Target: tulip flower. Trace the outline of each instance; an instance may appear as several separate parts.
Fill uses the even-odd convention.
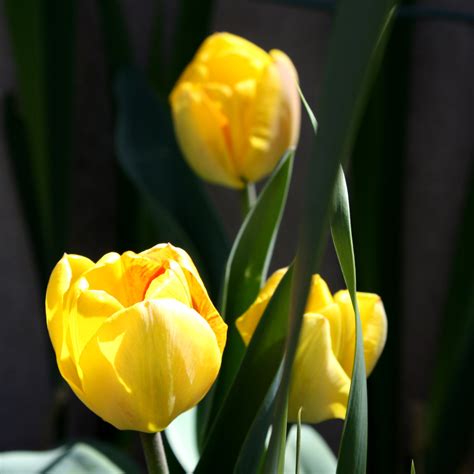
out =
[[[128,251],[123,254],[107,253],[96,263],[80,255],[64,255],[52,272],[47,289],[46,300],[47,326],[61,374],[75,393],[92,411],[117,428],[151,433],[163,430],[175,417],[197,404],[206,394],[217,376],[226,339],[227,327],[217,312],[189,255],[184,251],[169,244],[162,244],[138,254]]]
[[[268,53],[249,41],[228,33],[217,33],[206,39],[179,79],[170,96],[174,124],[178,142],[186,159],[193,170],[205,180],[233,188],[242,188],[247,182],[256,182],[270,173],[288,148],[295,147],[298,140],[300,125],[300,104],[297,73],[290,59],[281,51],[273,50]]]
[[[348,290],[339,291],[333,296],[324,280],[318,275],[314,275],[312,281],[303,319],[301,334],[294,362],[289,398],[288,415],[289,421],[297,421],[298,411],[302,406],[302,422],[315,423],[334,418],[345,419],[354,358],[355,338],[355,318]],[[383,304],[378,295],[358,292],[357,296],[362,324],[364,351],[367,376],[371,373],[384,347],[387,333],[387,322]],[[250,307],[235,323],[245,343],[248,344],[265,309],[275,289],[286,271],[282,269],[273,274],[262,289],[256,300]]]

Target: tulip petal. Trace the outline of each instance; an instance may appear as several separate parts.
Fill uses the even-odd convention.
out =
[[[303,318],[303,324],[299,343],[293,366],[293,372],[290,391],[288,421],[297,421],[298,409],[303,406],[302,421],[308,423],[316,423],[333,418],[345,418],[347,404],[350,385],[350,380],[334,355],[331,344],[330,326],[328,321],[324,316],[314,313],[306,313]]]
[[[188,254],[183,250],[170,244],[160,244],[140,254],[155,260],[161,265],[168,265],[164,262],[171,261],[176,261],[180,268],[181,268],[186,279],[190,294],[192,295],[192,306],[208,323],[214,332],[216,336],[221,353],[223,352],[225,346],[227,333],[227,326],[217,311],[209,297],[206,289],[192,260]]]
[[[121,255],[114,253],[107,254],[99,260],[95,266],[83,276],[88,281],[88,288],[92,290],[99,290],[104,291],[111,295],[125,307],[130,306],[138,302],[143,300],[149,285],[154,278],[166,270],[155,261],[129,251]]]
[[[241,188],[243,184],[236,172],[231,155],[229,136],[229,124],[227,119],[199,85],[194,85],[189,82],[184,82],[176,87],[171,96],[172,109],[175,129],[178,141],[188,163],[198,175],[212,182],[229,186],[235,188]]]
[[[72,352],[72,357],[74,361],[78,361],[84,347],[95,334],[99,328],[108,317],[123,309],[123,305],[119,303],[116,299],[104,291],[98,290],[90,290],[86,289],[77,293],[74,306],[70,309],[69,316],[69,328]],[[79,369],[79,377],[83,377],[82,376]]]
[[[209,70],[207,79],[213,82],[220,82],[226,84],[233,85],[241,81],[259,76],[262,70],[270,61],[268,54],[262,49],[244,38],[228,33],[216,33],[205,40],[198,52],[193,63],[202,64]]]
[[[175,261],[170,261],[166,264],[170,266],[164,273],[160,275],[151,282],[146,292],[144,299],[174,299],[183,303],[192,308],[192,299],[186,277],[181,267]]]
[[[95,264],[87,258],[77,255],[71,255],[65,254],[52,271],[48,284],[45,305],[48,331],[55,351],[58,367],[63,377],[75,391],[80,391],[80,380],[72,358],[72,349],[69,343],[69,320],[67,311],[64,310],[70,303],[70,291],[78,279],[90,268]]]
[[[235,324],[245,344],[248,345],[263,314],[276,288],[286,272],[287,268],[276,270],[267,281],[260,291],[258,296],[254,303],[248,308],[246,312],[237,319]]]
[[[146,432],[162,431],[178,415],[199,402],[215,380],[220,366],[221,357],[214,333],[205,320],[192,309],[175,300],[148,300],[125,309],[105,322],[83,351],[80,362],[83,373],[83,395],[79,397],[92,410],[119,429],[131,429]]]
[[[370,375],[384,347],[387,335],[387,321],[383,303],[378,295],[370,293],[357,292],[357,297],[361,319],[363,335],[364,351],[367,375]],[[346,372],[351,376],[354,357],[355,329],[354,313],[348,290],[342,290],[335,294],[334,299],[341,309],[341,314],[344,322],[343,349],[339,359]]]
[[[282,112],[282,84],[278,69],[273,63],[269,63],[264,69],[260,78],[257,82],[256,90],[251,112],[251,123],[247,140],[247,152],[241,157],[235,157],[238,162],[238,167],[247,181],[257,181],[272,171],[289,146],[290,142],[288,130],[280,128],[280,116]]]
[[[301,102],[298,90],[298,75],[296,69],[291,60],[285,53],[279,50],[271,50],[269,54],[272,58],[278,70],[282,84],[282,112],[280,116],[281,123],[280,127],[284,130],[288,130],[289,136],[289,147],[296,147],[299,138],[301,117]]]

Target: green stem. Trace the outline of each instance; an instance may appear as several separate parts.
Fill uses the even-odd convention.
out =
[[[161,437],[161,433],[145,433],[141,432],[140,435],[141,440],[146,462],[148,474],[169,474],[168,466],[165,452],[163,442]]]
[[[254,183],[246,183],[241,193],[242,199],[242,212],[243,218],[245,218],[254,205],[257,199],[256,188]]]

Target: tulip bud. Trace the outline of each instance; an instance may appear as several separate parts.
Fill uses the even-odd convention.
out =
[[[128,251],[123,254],[108,253],[95,263],[84,257],[76,255],[64,255],[52,272],[47,289],[46,300],[47,325],[61,374],[78,397],[96,414],[119,429],[155,432],[163,430],[176,417],[196,404],[204,397],[217,376],[226,339],[227,327],[213,305],[194,265],[187,253],[169,244],[161,244],[139,254]]]
[[[295,147],[298,141],[300,125],[300,104],[297,73],[290,59],[281,51],[273,50],[268,53],[245,39],[228,33],[217,33],[206,39],[179,79],[170,96],[175,130],[179,144],[186,159],[193,170],[205,180],[233,188],[242,188],[246,182],[258,181],[270,173],[288,148]]]
[[[288,421],[297,422],[298,412],[302,406],[302,421],[308,423],[316,423],[333,418],[345,419],[354,358],[355,338],[355,318],[348,290],[340,291],[332,296],[327,285],[319,275],[313,275],[311,286],[305,310],[299,342],[294,362],[290,390],[288,412]],[[384,347],[387,333],[387,320],[381,298],[374,294],[357,292],[357,296],[362,324],[364,351],[367,375],[371,373]],[[235,323],[245,343],[248,344],[270,299],[286,270],[282,269],[273,274],[262,289],[256,300],[250,307]]]

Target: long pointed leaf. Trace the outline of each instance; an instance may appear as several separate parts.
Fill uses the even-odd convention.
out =
[[[38,218],[30,222],[30,226],[36,227],[32,237],[37,239],[38,259],[43,277],[47,277],[52,266],[64,249],[70,186],[68,178],[72,152],[71,138],[72,132],[72,114],[74,57],[76,13],[76,1],[50,2],[42,0],[5,0],[5,10],[16,67],[16,72],[19,88],[19,102],[26,140],[23,166],[34,179],[20,186],[34,197],[22,197],[23,204],[29,206],[25,215],[37,214]]]
[[[291,309],[289,334],[283,375],[275,412],[275,424],[283,424],[283,417],[293,361],[298,343],[303,314],[309,289],[311,275],[317,271],[324,247],[326,234],[329,223],[329,210],[339,166],[346,161],[350,153],[365,101],[369,84],[378,66],[383,53],[389,25],[396,1],[390,0],[353,2],[349,0],[340,0],[329,47],[328,63],[323,85],[323,92],[319,110],[319,121],[322,125],[315,141],[314,158],[310,164],[303,219],[295,268]],[[365,461],[366,453],[349,453],[345,450],[341,452],[344,460],[341,465],[351,473],[365,473]],[[281,442],[276,435],[272,436],[269,444]],[[278,448],[272,452],[282,452]]]
[[[242,447],[251,428],[259,413],[263,403],[272,401],[265,400],[273,382],[278,373],[282,360],[287,328],[292,276],[291,266],[280,282],[271,299],[258,325],[247,349],[238,373],[230,390],[211,428],[206,445],[195,473],[205,473],[217,471],[223,472],[232,472]],[[257,460],[262,455],[265,437],[257,437],[254,447],[254,456]],[[257,431],[267,434],[270,419],[264,417],[259,420],[264,424],[263,429]]]
[[[221,313],[229,326],[228,337],[222,365],[215,390],[211,414],[211,420],[220,407],[224,398],[230,387],[241,362],[244,351],[244,345],[235,326],[235,321],[253,302],[266,279],[268,269],[287,197],[292,171],[294,151],[288,151],[272,174],[254,206],[248,214],[236,238],[227,262],[224,283]]]
[[[359,472],[365,473],[366,467],[368,422],[367,417],[367,394],[366,375],[362,329],[356,294],[356,276],[350,217],[349,203],[347,189],[343,171],[340,169],[336,183],[331,226],[333,240],[345,282],[349,291],[355,315],[355,329],[356,338],[353,370],[346,418],[340,447],[337,473]],[[350,471],[354,468],[358,471]]]

